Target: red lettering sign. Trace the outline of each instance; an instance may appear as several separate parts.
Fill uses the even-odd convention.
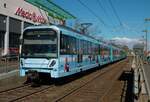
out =
[[[34,21],[32,22],[46,23],[46,19],[42,16],[37,15],[39,16],[37,16],[35,12],[31,12],[33,13],[23,10],[23,8],[19,8],[21,7],[17,8],[16,13],[15,11],[15,15],[21,16],[21,17]]]

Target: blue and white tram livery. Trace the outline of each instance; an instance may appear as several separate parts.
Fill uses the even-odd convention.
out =
[[[32,71],[36,71],[38,73],[42,73],[49,74],[51,78],[59,78],[67,76],[96,67],[118,60],[124,57],[120,56],[119,58],[117,51],[116,51],[118,48],[113,47],[110,45],[105,44],[93,38],[79,33],[79,32],[61,26],[57,26],[51,25],[53,26],[35,26],[26,28],[23,33],[23,40],[21,45],[20,64],[20,74],[21,76],[25,76],[28,72]],[[114,53],[117,59],[112,58]]]

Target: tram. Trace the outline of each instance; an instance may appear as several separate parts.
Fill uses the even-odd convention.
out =
[[[20,56],[20,75],[22,76],[26,76],[29,72],[33,72],[47,74],[52,78],[56,79],[82,72],[83,71],[90,69],[120,60],[126,57],[125,52],[121,49],[111,45],[105,43],[87,35],[82,34],[79,32],[67,27],[61,26],[52,25],[50,26],[34,26],[28,27],[24,30],[22,40]]]

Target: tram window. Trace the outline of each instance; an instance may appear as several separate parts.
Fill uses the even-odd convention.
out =
[[[111,49],[109,47],[109,55],[111,55]]]
[[[79,53],[79,47],[80,49],[79,44],[79,39],[76,39],[76,51],[78,55]]]
[[[84,40],[82,40],[82,54],[86,54],[85,53],[84,50],[85,52]]]
[[[76,54],[77,52],[76,39],[76,38],[64,35],[61,34],[60,43],[60,54]]]
[[[70,45],[69,44],[69,37],[65,35],[61,35],[61,39],[60,48],[60,53],[63,54],[69,54]]]
[[[105,46],[104,45],[103,52],[104,50],[104,55],[106,55],[106,51],[107,51]]]
[[[68,37],[68,42],[69,50],[68,48],[69,52],[67,53],[72,54],[76,54],[76,45],[75,47],[76,41],[74,37]]]
[[[105,55],[109,55],[110,52],[108,47],[106,47],[104,48],[105,54]]]
[[[98,45],[98,55],[100,55],[100,46],[102,45]]]
[[[95,43],[94,46],[93,51],[94,49],[93,54],[96,55],[96,49],[97,45]]]
[[[72,54],[76,54],[76,38],[72,37],[69,37],[69,47],[70,45],[69,51],[70,49],[69,53]]]
[[[88,41],[86,41],[86,52],[87,56],[89,52],[88,49]]]
[[[100,47],[100,52],[101,50],[100,55],[102,55],[103,57],[104,53],[104,46],[102,44]]]
[[[96,45],[95,52],[97,56],[99,53],[99,45],[97,43]]]
[[[98,52],[97,49],[97,44],[95,44],[95,55],[99,54],[96,52]]]
[[[87,41],[83,41],[83,54],[86,55],[88,51],[87,50]]]
[[[85,47],[85,53],[87,56],[88,52],[88,42],[86,40],[84,45]]]
[[[92,53],[92,49],[91,46],[92,48],[92,43],[90,42],[88,42],[88,54],[90,55]]]
[[[86,41],[82,40],[82,47],[83,53],[81,54],[85,55],[86,51],[85,53],[85,42]]]
[[[92,43],[92,54],[95,54],[95,45],[96,44]]]
[[[79,40],[79,54],[83,54],[83,41],[81,40]]]
[[[109,56],[111,54],[110,49],[111,48],[107,48],[108,54]]]
[[[94,51],[93,50],[93,46],[94,48],[93,43],[91,43],[91,53],[92,55]]]
[[[90,42],[86,41],[87,53],[88,56],[89,54],[89,43]]]
[[[76,43],[77,39],[75,37],[74,39],[73,46],[73,50],[74,54],[77,54],[77,47]]]
[[[67,52],[67,44],[66,39],[67,41],[67,36],[61,34],[60,43],[60,53],[62,54],[66,54]]]

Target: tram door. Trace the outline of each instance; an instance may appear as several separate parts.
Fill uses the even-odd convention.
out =
[[[4,32],[0,32],[0,55],[1,57],[4,49]]]

